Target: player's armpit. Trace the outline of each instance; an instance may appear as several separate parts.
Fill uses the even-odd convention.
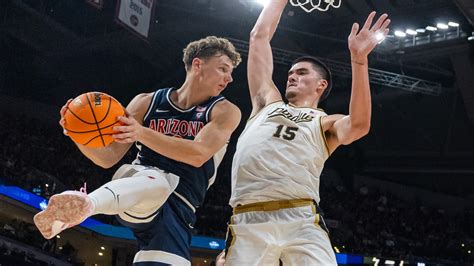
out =
[[[353,125],[351,122],[350,116],[346,115],[338,114],[330,115],[322,118],[322,126],[326,139],[330,153],[334,152],[335,149],[341,145],[347,145],[359,139],[368,134],[369,128],[363,126]]]

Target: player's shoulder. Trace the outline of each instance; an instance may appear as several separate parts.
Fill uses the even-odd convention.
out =
[[[346,116],[342,114],[332,114],[330,115],[326,115],[322,116],[321,121],[322,127],[324,132],[325,132],[331,128],[334,124],[337,121],[344,118]]]
[[[211,119],[214,118],[220,117],[220,116],[229,118],[232,117],[236,118],[236,119],[240,120],[241,115],[241,111],[240,110],[235,104],[224,98],[217,102],[213,108],[212,113]]]
[[[146,93],[141,93],[135,96],[134,99],[135,100],[142,100],[151,99],[153,97],[154,93],[155,92],[150,92]]]
[[[130,101],[130,102],[127,107],[127,112],[137,114],[136,117],[140,118],[141,116],[145,114],[146,111],[150,105],[154,93],[141,93],[137,95]]]
[[[239,112],[240,114],[240,109],[233,103],[227,99],[225,98],[222,99],[216,103],[214,108],[220,109],[221,111],[234,112]]]

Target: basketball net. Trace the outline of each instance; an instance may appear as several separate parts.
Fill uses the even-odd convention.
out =
[[[309,13],[315,10],[323,11],[327,11],[330,7],[337,8],[341,7],[342,0],[290,0],[291,5],[302,8],[305,12]]]

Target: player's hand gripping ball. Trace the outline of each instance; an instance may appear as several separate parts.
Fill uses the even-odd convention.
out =
[[[114,141],[112,135],[120,132],[113,131],[113,127],[121,124],[117,119],[118,116],[127,116],[124,107],[113,97],[104,93],[98,92],[89,92],[81,95],[72,100],[67,106],[64,116],[64,128],[67,132],[67,135],[76,143],[95,148],[104,147],[110,144]]]

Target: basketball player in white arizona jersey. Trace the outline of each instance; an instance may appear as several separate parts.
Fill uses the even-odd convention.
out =
[[[284,265],[336,265],[336,259],[323,221],[319,213],[319,179],[325,161],[338,146],[349,144],[369,133],[371,114],[371,102],[368,72],[368,55],[375,47],[379,41],[378,34],[387,35],[390,21],[385,13],[373,24],[375,12],[371,12],[362,28],[355,22],[348,38],[352,67],[352,93],[350,102],[349,115],[327,115],[317,107],[319,101],[327,95],[331,86],[331,76],[328,68],[317,59],[309,56],[297,59],[289,70],[286,91],[287,104],[283,102],[281,96],[272,79],[273,65],[272,53],[270,42],[288,0],[272,0],[263,10],[251,34],[248,61],[248,79],[253,109],[251,117],[239,139],[234,157],[232,171],[232,192],[230,204],[235,210],[230,222],[226,248],[226,265],[279,265],[280,260]]]

